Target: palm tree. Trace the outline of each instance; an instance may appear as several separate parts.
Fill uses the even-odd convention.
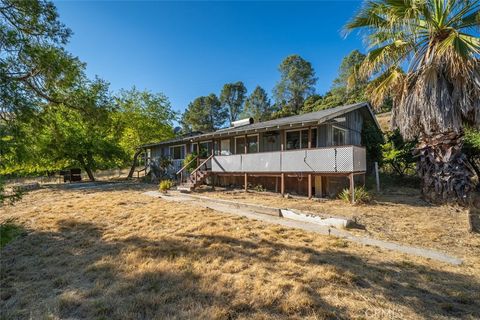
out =
[[[415,152],[418,157],[418,172],[422,180],[422,192],[427,199],[434,202],[458,201],[465,204],[471,191],[473,173],[462,150],[463,140],[463,131],[466,126],[480,127],[480,63],[479,59],[480,47],[480,1],[454,0],[372,0],[366,2],[360,11],[345,27],[347,32],[358,30],[365,35],[365,39],[370,49],[366,59],[358,69],[359,75],[372,80],[367,90],[368,95],[374,106],[379,106],[387,98],[391,98],[393,102],[392,123],[394,128],[398,128],[405,139],[419,139]]]

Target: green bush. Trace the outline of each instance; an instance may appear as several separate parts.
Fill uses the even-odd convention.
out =
[[[398,130],[386,135],[386,142],[381,146],[383,159],[383,169],[387,172],[393,173],[401,177],[409,174],[414,175],[415,173],[415,159],[412,153],[416,145],[416,141],[404,141]]]
[[[372,200],[371,196],[367,190],[363,187],[355,187],[354,192],[355,204],[363,204],[368,203]],[[339,194],[339,198],[344,201],[350,203],[351,199],[350,191],[347,187]]]
[[[377,162],[381,165],[383,160],[382,156],[382,151],[381,146],[384,142],[384,138],[382,134],[375,125],[367,125],[362,128],[361,136],[362,138],[362,145],[365,145],[366,151],[367,163],[372,164],[370,163]]]
[[[186,169],[190,174],[197,166],[197,161],[193,161],[197,156],[197,154],[195,153],[191,153],[187,155],[186,156],[183,162],[183,164],[184,166],[188,164],[188,166]]]
[[[171,180],[162,180],[159,185],[159,189],[161,192],[165,192],[170,189],[174,186],[174,182]]]

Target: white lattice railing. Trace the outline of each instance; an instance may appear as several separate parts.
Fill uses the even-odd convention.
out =
[[[366,170],[366,153],[365,148],[356,146],[340,146],[336,147],[307,149],[272,152],[255,153],[224,156],[215,156],[212,160],[212,171],[215,172],[360,172]]]

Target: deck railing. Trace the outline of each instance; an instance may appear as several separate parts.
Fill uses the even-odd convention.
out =
[[[212,172],[224,173],[233,172],[257,173],[268,172],[314,172],[333,173],[337,172],[342,173],[366,171],[366,152],[365,148],[357,146],[339,146],[337,147],[308,149],[268,152],[222,156],[214,156],[212,160]]]

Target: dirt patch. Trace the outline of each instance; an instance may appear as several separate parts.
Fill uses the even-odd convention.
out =
[[[358,319],[479,318],[480,314],[479,298],[480,280],[478,270],[469,265],[456,267],[349,243],[339,239],[262,223],[184,204],[173,203],[143,195],[145,187],[130,186],[124,189],[66,190],[41,190],[32,192],[13,207],[2,208],[0,219],[12,219],[27,230],[27,235],[12,240],[1,252],[0,317],[8,319],[23,318],[194,319],[253,319],[324,319],[331,318]]]

